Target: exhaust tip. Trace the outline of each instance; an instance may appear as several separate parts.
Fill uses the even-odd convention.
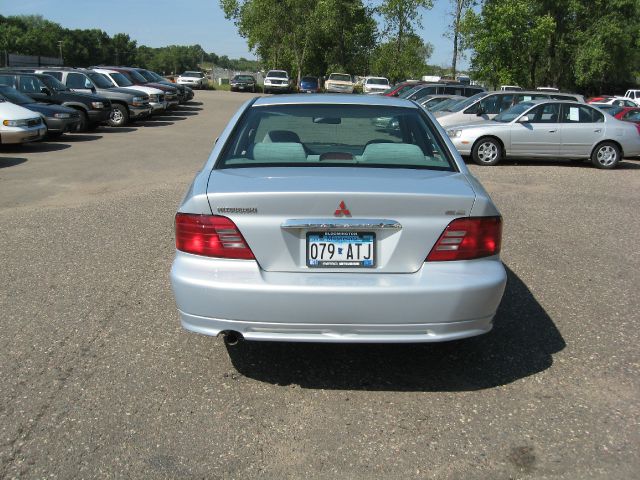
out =
[[[243,341],[243,337],[241,333],[234,331],[224,331],[219,334],[223,336],[225,344],[229,346],[234,346],[238,344]]]

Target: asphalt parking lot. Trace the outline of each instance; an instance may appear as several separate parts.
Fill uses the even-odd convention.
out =
[[[611,172],[568,162],[505,162],[495,167],[472,167],[501,210],[505,220],[503,258],[510,277],[493,333],[472,339],[436,345],[365,346],[245,343],[228,351],[222,340],[182,331],[167,278],[173,253],[173,214],[187,186],[208,155],[216,137],[247,94],[198,91],[195,101],[169,114],[126,128],[63,136],[61,140],[0,149],[0,478],[400,478],[405,479],[640,478],[639,286],[640,282],[640,161],[626,161]]]

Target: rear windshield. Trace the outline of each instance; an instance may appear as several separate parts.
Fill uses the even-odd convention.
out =
[[[301,78],[301,82],[310,83],[317,83],[317,81],[318,81],[316,77],[311,77],[307,76]]]
[[[418,108],[360,105],[307,105],[276,105],[252,107],[241,119],[227,143],[215,168],[231,168],[275,166],[329,166],[405,168],[420,168],[450,171],[454,170],[452,161],[441,137],[431,121]]]
[[[276,78],[287,78],[287,73],[283,71],[270,71],[267,73],[267,77]]]
[[[388,85],[389,83],[387,79],[381,78],[371,78],[367,80],[367,84],[380,85]]]

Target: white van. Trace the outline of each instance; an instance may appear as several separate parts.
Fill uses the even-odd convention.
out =
[[[40,114],[6,101],[0,99],[0,144],[17,144],[35,141],[42,139],[47,134],[47,128]]]
[[[536,99],[553,99],[577,101],[584,103],[584,99],[581,95],[550,92],[534,91],[497,91],[495,92],[481,92],[461,102],[455,104],[440,111],[435,112],[435,116],[437,120],[443,127],[447,127],[455,125],[463,125],[476,123],[491,119],[500,113],[523,101],[528,101]]]

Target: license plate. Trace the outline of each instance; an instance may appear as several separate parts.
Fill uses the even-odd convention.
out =
[[[360,232],[309,232],[307,236],[306,262],[308,267],[315,268],[375,268],[375,234]]]

